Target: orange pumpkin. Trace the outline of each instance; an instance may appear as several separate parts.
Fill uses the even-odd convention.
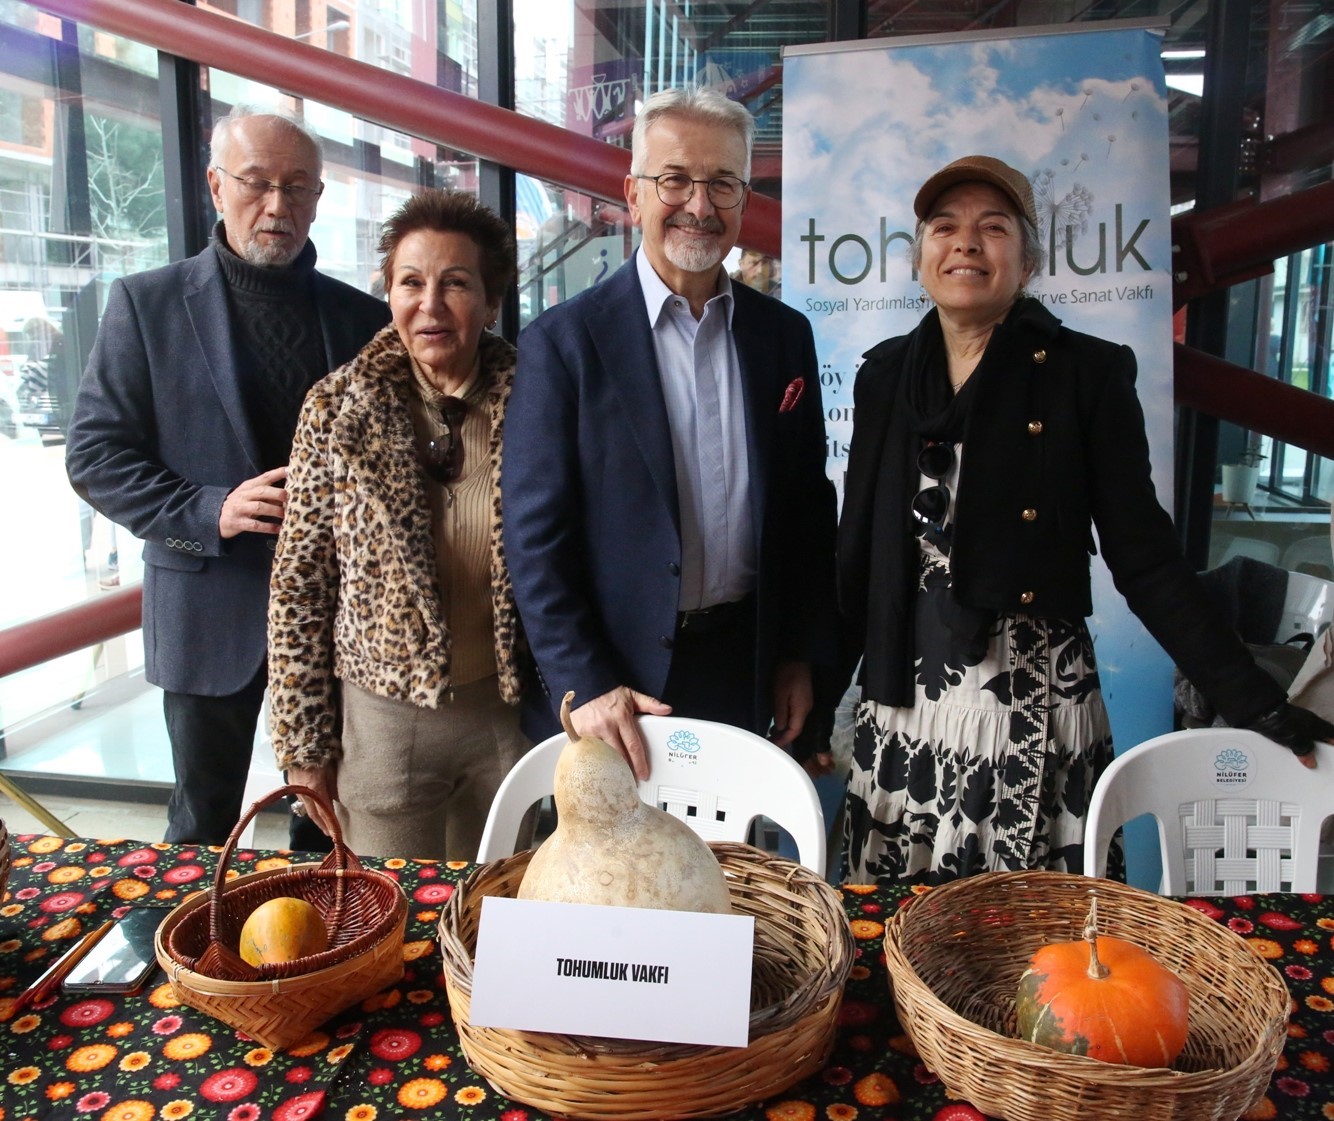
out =
[[[242,959],[253,966],[291,961],[328,950],[330,942],[322,917],[316,908],[306,900],[292,897],[277,897],[260,904],[247,918],[241,930],[238,951]]]
[[[1026,1040],[1066,1053],[1083,1055],[1109,1062],[1146,1067],[1169,1067],[1176,1058],[1187,1040],[1189,996],[1185,984],[1144,949],[1121,939],[1097,935],[1095,897],[1084,930],[1084,941],[1046,945],[1033,954],[1019,984],[1016,1005],[1019,1034]]]

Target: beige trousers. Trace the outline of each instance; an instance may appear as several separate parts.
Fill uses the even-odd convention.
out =
[[[382,697],[343,682],[343,756],[338,769],[338,800],[335,806],[346,844],[357,854],[381,857],[392,856],[474,861],[492,800],[503,778],[531,745],[520,731],[518,711],[502,702],[494,676],[454,690],[454,698],[434,710]]]

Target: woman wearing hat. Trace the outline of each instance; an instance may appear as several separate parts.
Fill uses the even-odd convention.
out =
[[[863,657],[846,820],[849,881],[888,879],[937,883],[982,871],[1040,868],[1082,873],[1084,819],[1090,792],[1114,753],[1085,617],[1091,612],[1089,557],[1100,546],[1120,592],[1185,674],[1231,723],[1264,732],[1315,765],[1313,738],[1334,738],[1334,725],[1291,705],[1210,605],[1182,554],[1170,518],[1155,499],[1142,413],[1134,390],[1135,360],[1131,349],[1069,330],[1024,289],[1042,259],[1031,188],[1024,175],[991,156],[968,156],[933,174],[916,194],[913,263],[934,306],[911,334],[882,342],[866,354],[855,384],[855,419],[839,533],[839,587],[849,666]]]

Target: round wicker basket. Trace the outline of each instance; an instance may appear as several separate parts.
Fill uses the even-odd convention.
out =
[[[404,971],[402,952],[408,905],[401,887],[392,878],[364,867],[335,834],[333,851],[322,864],[305,864],[276,868],[226,879],[226,872],[241,831],[258,810],[293,791],[316,796],[304,787],[284,787],[257,801],[234,829],[220,855],[213,887],[190,897],[169,912],[155,934],[155,953],[180,1001],[245,1031],[268,1048],[280,1049],[297,1042],[336,1013],[394,983]],[[236,952],[243,921],[259,904],[282,895],[309,901],[322,916],[332,944],[327,951],[276,965],[249,966]]]
[[[734,911],[756,919],[749,1044],[744,1048],[655,1043],[473,1027],[469,1022],[473,959],[483,896],[514,897],[532,853],[525,852],[478,867],[453,894],[440,919],[440,935],[451,1013],[468,1063],[502,1095],[564,1118],[628,1121],[709,1116],[733,1111],[772,1096],[822,1067],[831,1046],[844,986],[853,959],[853,939],[837,893],[810,870],[743,844],[711,843],[727,877]]]
[[[7,884],[12,861],[12,850],[7,829],[4,822],[0,819],[0,899],[3,899]]]
[[[1181,903],[1111,881],[1053,872],[984,873],[924,893],[887,922],[884,943],[893,996],[900,1021],[923,1061],[949,1089],[986,1113],[1008,1121],[1233,1121],[1264,1093],[1284,1045],[1290,998],[1281,976],[1232,932]],[[1129,940],[1146,949],[1184,981],[1190,993],[1190,1029],[1186,1046],[1173,1069],[1134,1068],[1061,1053],[1014,1038],[1016,987],[1032,953],[1044,944],[1080,938],[1092,888],[1097,888],[1099,932]]]

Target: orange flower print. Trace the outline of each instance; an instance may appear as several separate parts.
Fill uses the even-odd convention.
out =
[[[400,870],[406,867],[407,861],[402,858],[390,858],[383,863],[385,867],[392,870]]]
[[[874,939],[882,936],[884,932],[884,925],[877,921],[860,919],[850,921],[850,926],[855,939],[864,940]]]
[[[1312,939],[1302,939],[1297,939],[1293,944],[1295,950],[1300,953],[1307,954],[1313,954],[1319,951],[1319,943]]]
[[[1276,1107],[1269,1097],[1265,1096],[1242,1115],[1240,1121],[1271,1121],[1278,1116]]]
[[[872,1106],[880,1106],[897,1103],[900,1099],[899,1091],[893,1080],[886,1075],[876,1072],[861,1079],[854,1084],[854,1094],[860,1104]]]
[[[419,922],[426,923],[430,923],[436,921],[440,913],[436,910],[428,910],[417,911],[416,917]]]
[[[193,1111],[194,1107],[193,1103],[187,1100],[173,1100],[162,1107],[161,1116],[165,1121],[178,1121],[189,1116]]]
[[[1330,1069],[1330,1060],[1326,1054],[1314,1051],[1304,1051],[1299,1054],[1299,1061],[1302,1066],[1314,1072],[1325,1073]]]
[[[259,1047],[251,1050],[244,1055],[244,1062],[250,1066],[262,1066],[268,1064],[271,1060],[273,1056],[273,1052],[269,1049],[264,1047]]]
[[[317,1031],[312,1033],[303,1040],[288,1049],[287,1053],[295,1057],[308,1057],[323,1051],[329,1044],[329,1036],[322,1032]]]
[[[1334,995],[1334,977],[1324,977],[1321,981],[1321,988],[1327,993]]]
[[[155,1008],[164,1009],[179,1007],[180,1003],[169,983],[164,982],[149,993],[147,998],[149,1003]]]
[[[64,840],[57,837],[48,836],[38,838],[27,845],[28,854],[45,855],[59,851],[64,846]]]
[[[1305,1002],[1308,1008],[1318,1012],[1327,1012],[1334,1011],[1334,1002],[1328,998],[1315,995],[1312,995],[1307,997]]]
[[[849,975],[851,979],[857,981],[865,980],[870,977],[870,972],[869,968],[863,965],[853,965],[850,970]]]
[[[456,1092],[455,1099],[458,1103],[465,1105],[474,1105],[479,1104],[486,1100],[487,1094],[479,1087],[473,1086],[463,1088]]]
[[[378,1114],[377,1108],[370,1104],[360,1104],[349,1109],[345,1115],[344,1121],[374,1121]]]
[[[403,946],[403,961],[414,961],[432,952],[435,944],[430,940],[406,941]]]
[[[92,869],[89,873],[89,877],[98,879],[107,877],[115,874],[115,869],[108,866],[103,865]]]
[[[774,1104],[766,1109],[765,1114],[767,1121],[814,1121],[815,1109],[811,1103],[798,1100],[786,1100]]]
[[[843,884],[841,889],[845,892],[856,895],[866,895],[873,894],[876,890],[875,884]]]
[[[470,867],[467,862],[455,861],[447,861],[445,865],[446,868],[457,871]]]
[[[17,1068],[8,1074],[7,1081],[14,1085],[27,1085],[40,1077],[40,1071],[37,1067],[28,1066]]]
[[[1325,1104],[1322,1109],[1322,1116],[1329,1121],[1334,1121],[1334,1102],[1330,1102]],[[1,1117],[0,1121],[4,1121]]]
[[[452,1057],[446,1054],[433,1054],[426,1057],[423,1064],[427,1070],[435,1072],[441,1071],[447,1069],[452,1063]]]
[[[71,1053],[66,1060],[67,1069],[77,1072],[89,1072],[102,1069],[112,1062],[117,1054],[117,1048],[107,1044],[94,1044],[78,1048]]]
[[[335,1065],[343,1061],[354,1048],[354,1044],[350,1043],[333,1048],[325,1057],[325,1061],[331,1065]]]
[[[1316,925],[1322,929],[1327,930],[1334,930],[1334,918],[1325,918],[1323,917],[1316,920]]]
[[[256,861],[254,867],[254,871],[265,871],[278,868],[289,867],[292,863],[290,859],[279,857],[268,857]]]
[[[136,1099],[130,1099],[112,1106],[101,1115],[100,1121],[152,1121],[156,1113],[155,1107],[148,1101]]]
[[[397,1096],[398,1103],[406,1108],[422,1109],[431,1107],[444,1100],[448,1092],[445,1084],[437,1078],[417,1078],[409,1081],[400,1087]]]
[[[428,989],[417,989],[409,991],[406,995],[410,1004],[421,1004],[428,1003],[433,1000],[435,995],[433,991]]]
[[[85,874],[84,869],[72,866],[62,866],[53,870],[47,877],[48,881],[53,884],[66,884],[74,882],[82,878]]]
[[[76,1088],[75,1082],[61,1081],[53,1083],[46,1088],[45,1092],[46,1096],[49,1100],[56,1101],[62,1100],[71,1096],[75,1092]]]
[[[57,922],[43,932],[41,936],[43,941],[59,941],[76,938],[83,933],[84,926],[82,921],[76,917],[68,917]]]
[[[129,901],[139,898],[147,894],[150,890],[149,885],[140,880],[132,879],[122,879],[115,882],[112,886],[113,893],[118,899]]]
[[[1248,938],[1247,941],[1253,950],[1263,958],[1272,960],[1283,956],[1282,946],[1272,940],[1260,938]]]
[[[107,1035],[113,1038],[123,1038],[133,1034],[134,1026],[132,1022],[121,1021],[110,1025],[106,1029]]]
[[[859,1115],[859,1110],[852,1106],[844,1103],[833,1103],[826,1108],[826,1117],[831,1121],[854,1121]]]
[[[33,1014],[28,1014],[21,1017],[10,1025],[10,1031],[14,1034],[26,1034],[35,1030],[41,1023],[41,1018]]]
[[[174,1061],[184,1061],[198,1058],[208,1053],[212,1046],[212,1037],[203,1033],[186,1033],[169,1040],[163,1047],[164,1056]]]
[[[118,1066],[121,1071],[131,1072],[142,1069],[151,1062],[151,1056],[143,1051],[134,1051],[123,1056]]]

